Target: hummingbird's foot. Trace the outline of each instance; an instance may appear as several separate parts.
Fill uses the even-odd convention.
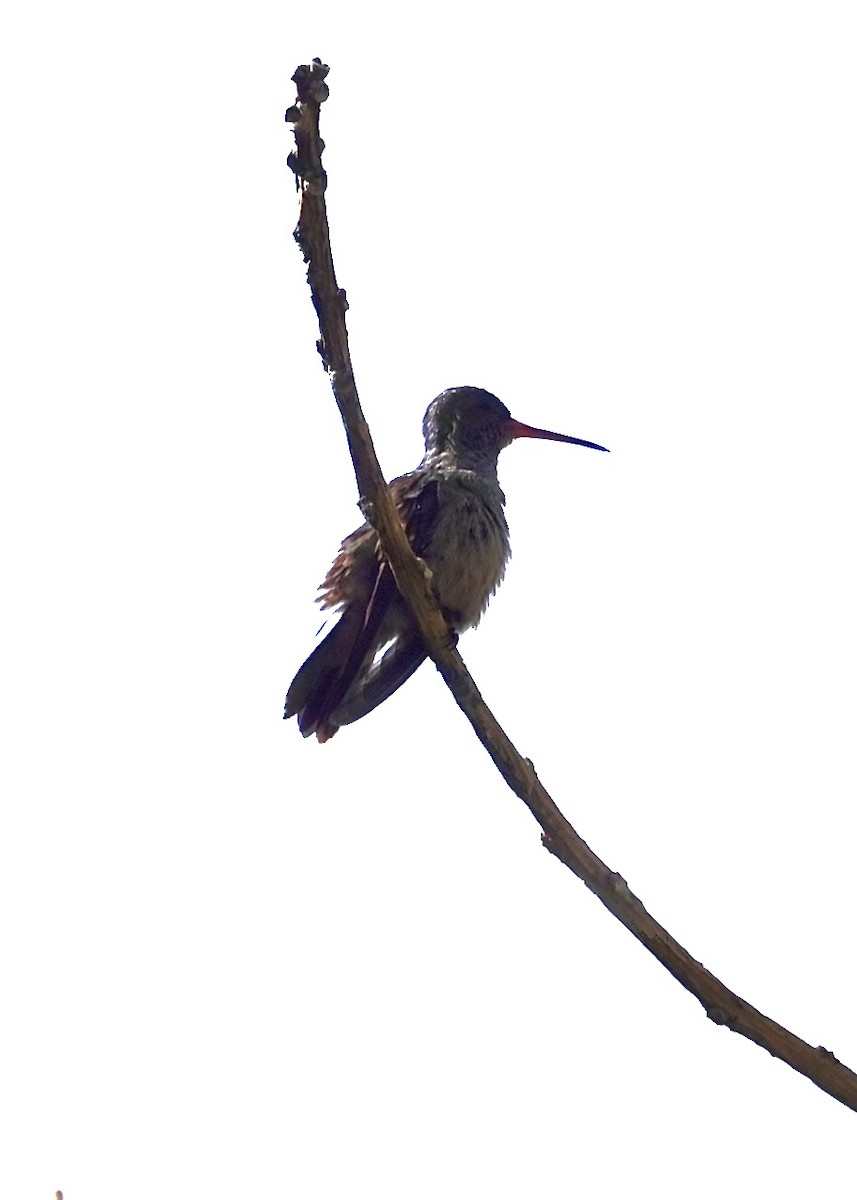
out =
[[[447,649],[455,649],[459,640],[459,633],[456,628],[460,619],[460,615],[447,609],[442,609],[441,612],[447,626]]]

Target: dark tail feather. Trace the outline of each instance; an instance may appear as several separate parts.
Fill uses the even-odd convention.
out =
[[[379,562],[372,592],[365,610],[352,603],[344,609],[336,626],[304,663],[289,689],[286,702],[285,718],[297,713],[300,732],[306,737],[314,732],[321,743],[330,739],[342,723],[333,717],[366,667],[370,667],[375,650],[379,648],[380,629],[396,593],[395,580],[387,563]],[[367,677],[371,679],[372,671],[367,671]]]
[[[298,671],[288,690],[284,714],[285,719],[297,715],[300,732],[306,738],[316,731],[321,735],[331,708],[337,704],[342,697],[343,675],[352,657],[355,642],[361,631],[362,623],[357,612],[346,610],[332,630],[315,649]]]

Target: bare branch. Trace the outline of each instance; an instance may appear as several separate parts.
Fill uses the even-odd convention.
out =
[[[696,960],[652,917],[620,876],[605,865],[573,829],[542,785],[531,762],[519,754],[487,706],[457,651],[429,588],[423,567],[412,551],[389,494],[359,402],[352,369],[345,320],[346,296],[336,283],[325,203],[326,176],[321,161],[323,146],[319,133],[319,108],[329,93],[325,80],[329,68],[316,59],[296,70],[297,102],[285,115],[294,128],[296,150],[288,157],[300,191],[300,216],[295,235],[308,265],[308,278],[321,332],[318,345],[345,427],[365,516],[376,529],[400,591],[407,602],[437,668],[509,787],[528,807],[543,830],[543,845],[570,869],[687,990],[699,1000],[711,1020],[745,1036],[798,1071],[843,1104],[857,1111],[857,1076],[824,1047],[813,1047],[742,1000]]]

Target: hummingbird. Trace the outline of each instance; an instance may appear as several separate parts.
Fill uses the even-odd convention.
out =
[[[596,443],[519,423],[496,396],[482,388],[463,386],[445,390],[430,403],[422,423],[426,452],[418,468],[393,480],[388,486],[414,553],[427,564],[438,605],[454,637],[477,624],[504,575],[510,552],[509,532],[497,472],[500,451],[522,437],[561,441],[606,452]],[[367,522],[344,540],[320,588],[320,607],[339,610],[338,622],[302,665],[288,689],[283,717],[297,716],[300,733],[326,743],[339,729],[367,715],[403,685],[427,657],[425,645],[384,557],[375,530]]]

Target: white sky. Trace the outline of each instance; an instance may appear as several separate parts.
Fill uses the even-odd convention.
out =
[[[319,625],[312,596],[341,538],[359,522],[344,435],[316,354],[314,317],[292,231],[297,214],[284,121],[294,67],[318,53],[332,66],[323,118],[334,247],[364,406],[390,476],[417,464],[423,408],[442,387],[469,382],[495,390],[520,419],[608,444],[610,457],[552,443],[517,443],[500,460],[515,551],[505,587],[462,650],[489,703],[579,831],[691,952],[754,1005],[857,1068],[855,932],[855,365],[857,18],[850,3],[534,3],[508,14],[492,5],[327,5],[319,17],[285,4],[22,5],[3,34],[5,398],[0,468],[5,517],[0,1103],[0,1200],[250,1198],[780,1197],[841,1194],[854,1176],[855,1117],[770,1056],[706,1020],[701,1009],[540,845],[536,825],[503,785],[430,666],[384,707],[322,748],[280,720],[284,691]]]

